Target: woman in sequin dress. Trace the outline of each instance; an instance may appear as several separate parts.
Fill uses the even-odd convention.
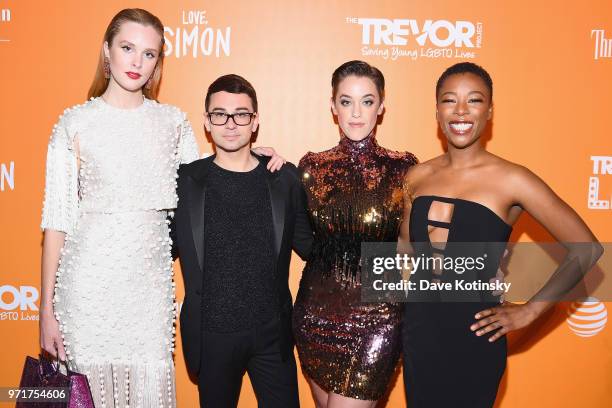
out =
[[[173,361],[175,323],[174,288],[167,216],[176,205],[176,172],[180,164],[198,159],[198,148],[189,122],[178,108],[156,102],[161,75],[163,55],[163,26],[157,17],[142,9],[126,9],[116,15],[107,28],[96,76],[90,90],[91,99],[85,103],[66,110],[54,127],[47,153],[45,198],[42,218],[43,240],[40,339],[42,349],[67,362],[70,368],[87,375],[96,407],[175,407],[175,381]]]
[[[402,182],[406,171],[418,161],[412,154],[394,152],[379,146],[375,138],[376,122],[383,111],[384,77],[379,70],[362,61],[350,61],[341,66],[333,73],[331,106],[340,126],[341,140],[335,148],[319,153],[308,152],[300,161],[315,237],[313,253],[304,270],[293,313],[294,333],[302,368],[310,384],[317,407],[373,407],[386,390],[399,358],[401,305],[389,303],[361,303],[360,264],[360,243],[371,241],[396,241],[403,207]]]

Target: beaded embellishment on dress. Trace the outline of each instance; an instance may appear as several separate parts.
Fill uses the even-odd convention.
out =
[[[45,199],[41,227],[67,233],[57,273],[54,297],[54,312],[59,323],[70,368],[87,375],[96,407],[176,407],[173,359],[176,311],[167,212],[176,207],[176,173],[179,165],[199,158],[197,144],[185,115],[176,108],[145,99],[139,108],[128,110],[115,108],[96,98],[66,111],[54,128],[47,154]]]

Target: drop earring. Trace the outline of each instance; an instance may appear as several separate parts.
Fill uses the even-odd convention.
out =
[[[108,58],[105,57],[104,60],[103,69],[105,78],[108,79],[110,78],[110,64]]]

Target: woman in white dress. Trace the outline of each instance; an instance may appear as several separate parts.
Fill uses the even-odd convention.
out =
[[[176,407],[173,358],[175,321],[174,287],[167,216],[176,205],[175,182],[178,165],[198,159],[198,147],[186,115],[176,107],[156,102],[161,77],[163,57],[163,25],[157,17],[142,9],[126,9],[116,14],[106,30],[97,73],[89,93],[90,101],[66,110],[54,127],[47,153],[45,197],[41,227],[44,231],[40,320],[40,340],[42,349],[66,361],[71,369],[87,375],[96,407]],[[283,159],[275,156],[272,167],[278,167]]]

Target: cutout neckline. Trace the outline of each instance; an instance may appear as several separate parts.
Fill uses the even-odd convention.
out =
[[[508,224],[503,218],[491,209],[485,205],[481,203],[475,201],[458,198],[449,197],[445,196],[429,195],[419,195],[413,199],[413,202],[420,198],[428,198],[441,199],[451,201],[459,201],[473,204],[483,208],[493,215],[499,220],[507,227],[511,230],[513,229],[512,225]]]

